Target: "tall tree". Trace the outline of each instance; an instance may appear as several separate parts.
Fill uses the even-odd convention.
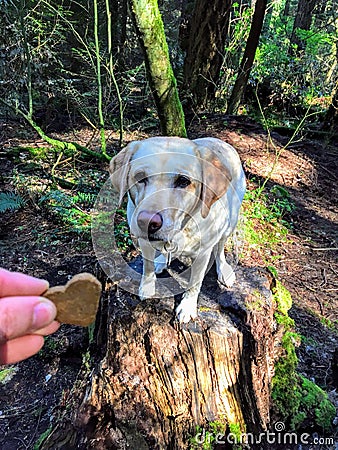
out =
[[[223,61],[224,48],[229,24],[231,7],[234,0],[215,0],[211,2],[208,0],[196,0],[195,6],[191,17],[188,24],[187,33],[189,37],[186,47],[186,56],[184,64],[184,82],[186,91],[191,94],[194,102],[194,106],[200,109],[205,109],[214,97],[220,75],[220,71]]]
[[[230,114],[236,114],[242,97],[245,91],[254,60],[264,20],[267,3],[267,0],[257,0],[256,2],[250,30],[246,45],[237,76],[230,98],[227,112]]]
[[[157,0],[129,0],[130,9],[135,27],[144,55],[146,66],[148,79],[154,98],[156,104],[160,122],[162,135],[172,135],[185,137],[186,133],[184,116],[182,106],[179,99],[176,82],[170,61],[168,47],[166,40],[162,18],[158,6]]]
[[[312,20],[312,14],[318,0],[299,0],[298,5],[296,16],[294,21],[293,28],[290,40],[290,54],[294,54],[294,46],[296,46],[296,54],[304,50],[305,42],[298,36],[297,30],[309,30],[311,26]]]

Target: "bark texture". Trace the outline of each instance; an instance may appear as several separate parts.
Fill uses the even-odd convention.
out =
[[[266,429],[269,422],[270,398],[270,388],[275,357],[279,351],[280,338],[274,318],[275,307],[270,290],[271,281],[264,270],[244,268],[237,271],[238,281],[233,289],[224,292],[217,286],[216,277],[212,270],[206,277],[200,298],[200,319],[183,327],[178,326],[173,319],[175,299],[171,298],[142,302],[119,287],[112,288],[108,295],[108,309],[102,317],[107,317],[107,323],[100,322],[98,336],[106,335],[107,347],[98,357],[93,370],[88,370],[87,379],[75,395],[77,405],[57,422],[57,427],[43,445],[44,449],[56,448],[54,443],[67,440],[67,448],[106,449],[190,449],[192,437],[197,433],[197,426],[207,427],[210,422],[223,424],[226,431],[235,425],[242,431],[258,433]]]
[[[218,0],[211,2],[207,0],[197,0],[191,17],[186,28],[185,35],[186,56],[184,66],[184,74],[185,90],[193,97],[194,107],[201,109],[205,109],[214,99],[221,68],[223,62],[224,48],[229,26],[230,14],[232,0]]]

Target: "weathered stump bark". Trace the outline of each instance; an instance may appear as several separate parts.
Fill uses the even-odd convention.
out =
[[[107,347],[91,373],[89,385],[82,395],[81,404],[64,421],[53,438],[60,441],[62,434],[72,436],[68,443],[68,448],[123,449],[189,449],[189,439],[197,433],[197,426],[205,427],[209,423],[222,423],[229,430],[231,425],[235,425],[244,432],[258,433],[266,429],[269,422],[270,388],[275,356],[278,345],[274,315],[274,306],[270,286],[271,278],[263,269],[237,268],[237,282],[233,288],[224,292],[217,286],[216,277],[213,270],[206,277],[200,297],[199,320],[181,328],[173,318],[175,300],[171,298],[141,302],[136,297],[115,286],[109,291],[106,334]],[[51,441],[42,448],[53,448]]]

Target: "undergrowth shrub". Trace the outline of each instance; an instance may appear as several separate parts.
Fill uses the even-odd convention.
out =
[[[19,195],[12,192],[0,192],[0,213],[4,213],[6,211],[11,210],[9,211],[14,211],[18,210],[25,205],[26,202],[25,202],[24,198]]]
[[[41,197],[39,201],[40,205],[44,205],[46,207],[58,218],[66,225],[68,226],[69,231],[73,231],[77,233],[90,232],[91,218],[90,210],[97,196],[93,194],[80,192],[76,193],[67,193],[61,190],[51,190]]]

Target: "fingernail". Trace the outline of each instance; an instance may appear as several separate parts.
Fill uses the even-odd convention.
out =
[[[36,330],[40,329],[50,324],[54,319],[56,315],[56,310],[55,305],[51,302],[45,299],[41,299],[41,301],[35,306],[33,316],[33,322],[32,327]]]

